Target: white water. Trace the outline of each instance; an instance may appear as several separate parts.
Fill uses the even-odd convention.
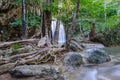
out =
[[[53,20],[51,24],[52,32],[52,38],[53,40],[55,35],[56,23],[58,21],[55,20]]]
[[[58,44],[59,46],[63,45],[66,41],[66,39],[64,27],[62,22],[60,22],[59,34],[58,39]],[[52,21],[51,28],[52,26],[52,38],[53,40],[55,36],[56,24],[57,20],[53,20],[55,21]]]
[[[96,78],[97,74],[97,70],[95,69],[91,70],[93,71],[88,71],[85,75],[83,79],[84,80],[97,80],[97,76]]]
[[[85,66],[87,67],[83,66],[80,66],[80,67],[76,69],[72,68],[72,69],[68,67],[68,69],[66,66],[66,70],[68,70],[63,74],[65,74],[65,78],[67,78],[64,80],[120,80],[120,47],[115,47],[109,48],[110,47],[104,49],[107,53],[111,55],[112,59],[112,60],[113,61],[109,62],[102,64],[101,64],[94,66],[96,65],[92,66]]]

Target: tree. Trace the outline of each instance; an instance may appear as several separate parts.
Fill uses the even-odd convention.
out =
[[[78,19],[78,15],[79,11],[80,0],[76,0],[76,8],[73,18],[71,27],[73,31],[71,32],[74,34],[76,27],[76,20]]]
[[[70,29],[71,29],[69,34],[68,32],[68,42],[74,34],[75,32],[76,26],[76,22],[78,18],[79,9],[80,1],[81,0],[76,0],[76,6],[75,11],[73,17],[72,24]]]
[[[26,1],[22,0],[22,39],[26,39],[27,37],[27,31],[26,26],[25,13],[25,2]]]
[[[56,25],[55,35],[54,39],[55,43],[57,43],[59,35],[60,23],[61,14],[62,2],[60,1],[58,5],[59,9],[58,11],[58,15]]]
[[[42,23],[41,21],[42,27],[42,37],[47,36],[48,36],[48,37],[51,41],[51,23],[52,13],[49,8],[51,4],[51,0],[45,0],[43,3],[43,7],[47,7],[44,9],[43,8],[42,17]]]

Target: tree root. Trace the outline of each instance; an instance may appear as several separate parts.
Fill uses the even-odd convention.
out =
[[[6,50],[10,49],[12,44],[17,44],[19,43],[23,46],[19,49],[17,50],[25,50],[25,48],[28,49],[28,50],[27,53],[23,53],[26,51],[19,51],[22,53],[11,55],[13,56],[6,56],[4,57],[0,56],[0,74],[1,74],[10,70],[16,66],[20,65],[29,64],[35,64],[46,63],[50,61],[51,61],[56,64],[58,64],[57,59],[59,59],[59,56],[62,55],[58,53],[63,53],[61,52],[65,51],[65,48],[62,48],[52,45],[49,40],[48,38],[47,40],[48,36],[47,38],[46,36],[46,41],[42,41],[42,39],[44,40],[43,38],[39,40],[37,39],[29,39],[17,41],[9,42],[5,42],[0,44],[0,50],[3,51],[1,50]],[[29,49],[30,48],[26,46],[32,46],[32,48],[34,49],[30,50]],[[40,42],[44,42],[44,44],[43,44]],[[41,46],[36,46],[39,44]],[[33,48],[32,44],[33,45],[35,46]]]

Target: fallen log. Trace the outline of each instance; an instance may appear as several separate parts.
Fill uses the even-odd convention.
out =
[[[3,64],[4,64],[8,63],[12,61],[16,61],[17,59],[25,57],[36,53],[38,51],[34,51],[29,53],[18,54],[5,58],[1,58],[0,61],[0,65]]]
[[[29,43],[36,44],[38,43],[39,39],[27,39],[23,40],[15,41],[10,42],[6,42],[0,43],[0,49],[8,47],[12,45],[13,44],[15,44],[20,43],[25,44]]]

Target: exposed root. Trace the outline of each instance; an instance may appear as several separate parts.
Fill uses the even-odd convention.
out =
[[[51,61],[56,64],[58,64],[58,61],[57,60],[59,59],[62,52],[65,51],[65,48],[61,48],[53,45],[52,46],[48,38],[46,41],[48,41],[43,44],[44,45],[38,46],[37,47],[36,40],[38,43],[38,40],[34,39],[27,39],[29,40],[24,40],[11,42],[7,42],[0,44],[0,49],[1,51],[4,47],[4,51],[6,48],[6,50],[10,48],[12,44],[22,43],[20,44],[24,47],[29,45],[31,45],[29,46],[34,45],[33,49],[29,52],[25,53],[22,53],[22,52],[19,54],[16,53],[15,55],[2,57],[1,55],[0,59],[0,74],[8,71],[14,67],[19,65],[30,64],[35,64],[46,63],[50,61]],[[25,50],[23,48],[20,50]],[[40,45],[40,43],[38,44]],[[48,45],[45,45],[46,44]]]

